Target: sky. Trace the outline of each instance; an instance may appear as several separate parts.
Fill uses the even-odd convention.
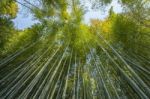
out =
[[[105,19],[108,15],[109,10],[111,7],[112,5],[113,7],[114,12],[119,13],[123,12],[122,11],[122,8],[120,4],[119,4],[117,0],[113,0],[113,2],[103,10],[97,10],[95,11],[91,10],[87,13],[84,15],[84,19],[85,23],[88,23],[86,24],[90,23],[90,19],[101,19],[101,20]]]
[[[103,10],[89,10],[87,11],[89,12],[85,13],[84,18],[84,23],[88,24],[90,23],[90,19],[101,19],[101,20],[107,17],[108,16],[108,12],[111,6],[113,6],[113,10],[117,13],[123,12],[122,11],[121,5],[116,1],[118,0],[113,0],[113,1],[110,5],[105,8],[105,10],[101,11]],[[19,29],[24,29],[29,27],[38,22],[38,21],[34,19],[33,15],[32,15],[29,13],[28,13],[27,9],[25,12],[24,8],[24,6],[23,8],[20,4],[19,7],[19,11],[16,18],[13,20],[16,28]],[[88,2],[85,4],[83,5],[86,6],[90,7],[90,5]]]

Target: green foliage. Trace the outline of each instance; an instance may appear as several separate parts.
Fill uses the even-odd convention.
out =
[[[120,41],[127,49],[130,48],[132,49],[132,47],[134,48],[135,43],[136,39],[139,39],[136,37],[140,36],[138,34],[138,25],[137,27],[136,23],[129,19],[121,15],[118,15],[113,23],[112,28],[114,30],[112,30],[115,37],[113,37],[117,40],[115,41],[118,42]],[[128,47],[129,46],[131,47]]]
[[[14,52],[19,49],[23,48],[28,45],[31,44],[39,39],[42,35],[41,33],[42,29],[41,25],[39,24],[33,26],[32,27],[22,31],[17,31],[10,37],[9,38],[4,47],[4,52],[2,53],[7,53]]]
[[[8,39],[12,34],[16,32],[16,30],[15,30],[13,22],[10,20],[16,17],[18,9],[18,7],[16,3],[17,2],[15,2],[11,0],[1,0],[0,3],[0,57],[2,54],[2,50],[4,50],[5,43],[6,43]]]
[[[2,48],[5,43],[10,35],[14,32],[15,32],[12,21],[8,20],[10,19],[4,18],[0,18],[0,48]],[[9,31],[8,29],[9,27]]]

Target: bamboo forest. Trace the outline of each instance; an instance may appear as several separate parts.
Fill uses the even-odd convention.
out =
[[[0,99],[150,99],[150,0],[0,0]],[[20,10],[24,11],[23,16],[18,22],[31,15],[33,20],[37,22],[25,28],[20,29],[14,24],[16,24],[14,20],[18,17]],[[95,18],[97,14],[90,14],[91,18],[85,22],[85,15],[91,11],[99,11],[98,16],[100,16],[104,13],[108,14],[103,18]],[[115,10],[115,6],[111,6],[113,2],[117,2],[117,5],[121,6]],[[28,20],[20,25],[28,25],[26,24],[32,20]],[[115,11],[117,10],[122,10],[119,12]]]

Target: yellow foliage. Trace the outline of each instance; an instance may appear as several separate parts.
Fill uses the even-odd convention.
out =
[[[8,2],[4,1],[6,2],[1,2],[0,7],[0,13],[6,15],[8,15],[13,18],[16,17],[18,10],[18,6],[15,2],[11,1],[13,2]]]
[[[92,28],[96,31],[95,32],[97,31],[101,33],[99,34],[102,34],[106,40],[110,40],[110,38],[112,31],[112,23],[110,19],[109,18],[105,20],[104,21],[96,19],[94,20],[95,19],[91,20],[91,22],[92,26],[91,24]]]

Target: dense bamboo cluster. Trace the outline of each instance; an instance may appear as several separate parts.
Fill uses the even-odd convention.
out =
[[[83,20],[84,12],[84,8],[81,4],[81,0],[36,0],[34,4],[29,0],[17,1],[5,0],[1,1],[0,5],[4,10],[0,10],[0,23],[3,27],[0,27],[0,49],[0,98],[3,99],[150,99],[150,56],[149,47],[150,43],[149,12],[149,0],[119,0],[121,5],[124,7],[125,11],[118,14],[113,11],[113,8],[110,9],[108,17],[104,20],[92,19],[90,25],[84,24]],[[35,24],[29,28],[21,30],[14,29],[12,20],[15,16],[17,12],[17,3],[29,9],[30,11],[39,22],[40,23]],[[90,0],[89,2],[98,9],[100,7],[108,5],[113,1],[110,0]],[[12,6],[13,11],[9,10]],[[11,26],[10,30],[6,29]]]

